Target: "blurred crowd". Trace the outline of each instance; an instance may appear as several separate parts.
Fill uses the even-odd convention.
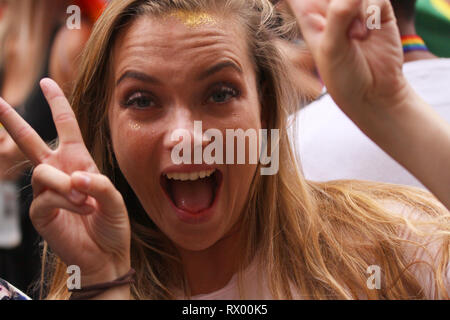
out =
[[[52,143],[57,137],[56,131],[49,107],[40,89],[39,82],[43,77],[51,77],[62,87],[66,94],[70,94],[71,87],[76,75],[77,61],[90,34],[91,29],[107,2],[102,0],[73,1],[69,0],[3,0],[0,4],[0,95],[13,106],[47,143]],[[39,246],[40,240],[29,219],[29,207],[33,197],[31,186],[31,167],[27,160],[12,139],[0,127],[0,273],[3,278],[25,291],[33,289],[31,284],[38,279],[40,266]],[[66,22],[72,13],[67,10],[70,5],[77,5],[81,10],[79,29],[68,29]]]

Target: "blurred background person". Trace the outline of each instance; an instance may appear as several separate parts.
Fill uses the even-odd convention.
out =
[[[297,148],[300,152],[300,161],[307,179],[315,181],[323,181],[347,179],[367,180],[422,187],[421,183],[362,133],[346,115],[342,112],[329,95],[325,95],[299,112],[297,123],[298,144]],[[416,33],[415,24],[415,0],[392,0],[404,48],[404,74],[413,87],[425,101],[432,106],[445,119],[450,122],[450,94],[448,87],[450,80],[450,59],[438,58],[429,51],[424,42]],[[428,164],[433,167],[433,158]]]
[[[39,80],[49,76],[57,81],[68,95],[76,74],[77,60],[89,36],[91,28],[106,3],[104,0],[78,1],[46,0],[11,0],[2,2],[2,17],[0,21],[0,96],[10,102],[48,144],[57,138],[56,132],[49,107],[39,87]],[[0,274],[3,279],[15,283],[18,288],[24,291],[30,290],[31,283],[38,278],[40,261],[39,252],[39,238],[29,219],[29,207],[32,200],[32,194],[29,167],[24,156],[10,137],[0,127],[0,223],[3,218],[3,227],[0,226]],[[70,15],[66,10],[72,3],[81,7],[81,24],[79,29],[69,29],[65,24]]]

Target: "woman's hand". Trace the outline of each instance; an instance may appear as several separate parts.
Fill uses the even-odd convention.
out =
[[[320,73],[332,98],[342,110],[362,131],[385,151],[413,174],[450,209],[450,126],[425,102],[416,94],[406,80],[402,72],[403,55],[400,37],[394,13],[389,0],[287,0],[297,18],[304,37],[313,55]],[[367,23],[367,11],[370,6],[380,11],[380,29],[369,30]]]
[[[82,279],[82,286],[102,282],[111,281],[127,273],[130,268],[130,226],[126,208],[121,195],[108,178],[100,174],[84,143],[74,114],[62,91],[55,82],[45,78],[40,84],[50,106],[59,137],[59,147],[52,151],[37,134],[7,103],[0,99],[0,121],[23,152],[36,166],[32,179],[34,198],[30,211],[31,219],[35,227],[55,253],[68,265],[76,265],[80,267]]]
[[[402,46],[394,12],[388,0],[289,0],[290,5],[297,17],[304,37],[314,57],[321,76],[325,83],[330,94],[342,110],[353,120],[358,123],[365,120],[368,112],[385,112],[379,108],[392,108],[398,105],[403,99],[408,98],[410,88],[402,73],[403,57]],[[367,11],[370,6],[379,9],[380,19],[380,29],[369,30],[367,23],[369,18]]]

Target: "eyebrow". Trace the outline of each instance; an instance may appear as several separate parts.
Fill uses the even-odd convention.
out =
[[[160,84],[160,81],[154,77],[151,76],[141,72],[135,71],[127,71],[117,80],[116,85],[117,86],[124,80],[127,78],[135,79],[140,81],[149,83]]]
[[[205,71],[200,74],[197,80],[203,80],[227,68],[231,68],[238,72],[239,74],[243,74],[242,69],[235,63],[231,61],[222,62],[217,64]],[[124,80],[127,78],[135,79],[140,81],[149,83],[160,84],[161,82],[156,78],[141,72],[135,71],[127,71],[117,80],[116,85],[117,86]]]
[[[204,79],[213,75],[216,73],[220,72],[222,70],[227,68],[231,68],[238,72],[239,74],[243,74],[243,72],[241,68],[235,63],[231,61],[227,61],[219,63],[218,64],[210,68],[204,72],[199,75],[198,80],[204,80]]]

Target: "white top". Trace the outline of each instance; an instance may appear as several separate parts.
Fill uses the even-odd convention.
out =
[[[250,300],[268,300],[272,299],[266,280],[259,272],[256,263],[254,263],[245,270],[243,275],[244,283],[244,289],[245,299]],[[212,293],[193,296],[191,300],[240,300],[237,275],[235,274],[225,287]]]
[[[347,179],[367,180],[422,187],[422,184],[360,131],[358,127],[342,112],[329,95],[325,95],[317,101],[307,106],[297,114],[297,128],[295,144],[300,154],[300,158],[305,177],[309,180],[318,181],[325,181]],[[450,59],[432,59],[412,62],[404,64],[404,74],[416,92],[444,118],[450,123]]]

